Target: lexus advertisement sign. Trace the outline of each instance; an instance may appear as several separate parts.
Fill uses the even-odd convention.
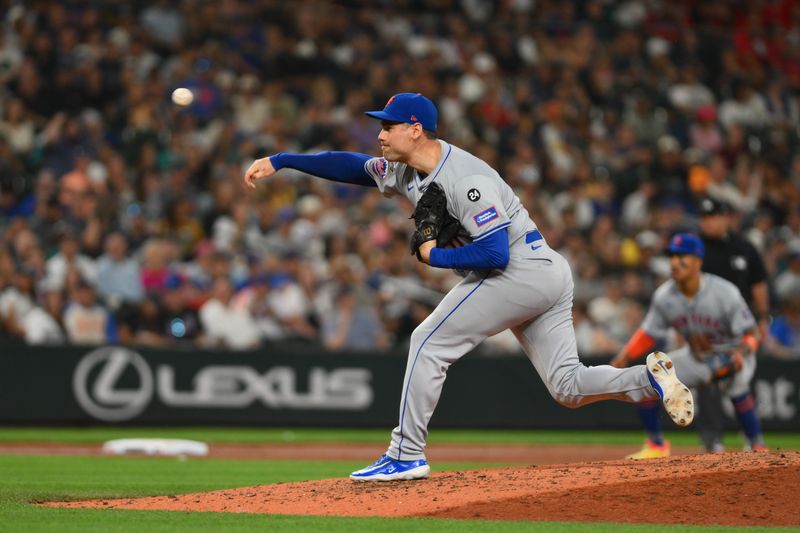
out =
[[[46,348],[12,345],[0,350],[0,424],[254,425],[293,425],[350,427],[392,427],[396,424],[406,358],[404,353],[381,354],[329,353],[304,345],[283,345],[255,352],[192,351],[142,349],[119,346]],[[552,400],[529,361],[522,356],[483,358],[470,354],[451,367],[431,427],[587,428],[639,428],[638,417],[632,406],[619,402],[603,402],[572,411]],[[763,425],[768,430],[800,430],[800,363],[761,358],[753,385]],[[733,411],[727,409],[730,429],[736,428]]]
[[[19,351],[3,350],[0,356],[0,423],[223,424],[256,425],[268,424],[353,425],[390,424],[396,413],[404,367],[404,360],[351,354],[308,353],[295,347],[284,347],[280,353],[269,352],[175,351],[137,349],[120,345],[85,349],[76,347],[52,348],[19,347]]]
[[[73,390],[76,400],[86,413],[99,420],[111,422],[127,421],[139,416],[155,397],[168,408],[183,409],[212,408],[229,410],[249,408],[259,403],[266,408],[287,410],[362,411],[370,407],[373,399],[370,370],[366,368],[332,368],[312,367],[306,372],[287,366],[274,366],[263,372],[248,365],[216,364],[189,370],[191,385],[182,391],[176,385],[176,376],[181,370],[170,364],[159,364],[152,368],[142,356],[133,350],[121,347],[104,347],[91,352],[81,358],[73,374]],[[123,385],[123,376],[127,371],[133,374],[132,383]]]

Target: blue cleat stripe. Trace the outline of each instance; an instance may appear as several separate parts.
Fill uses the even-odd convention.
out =
[[[663,399],[664,394],[663,391],[652,375],[648,368],[646,370],[647,376],[649,381],[651,385],[655,390],[658,393],[659,397]]]

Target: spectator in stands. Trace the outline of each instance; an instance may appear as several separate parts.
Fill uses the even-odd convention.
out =
[[[14,98],[6,101],[2,116],[0,119],[0,135],[8,141],[12,150],[19,155],[24,156],[30,153],[34,146],[35,134],[35,127],[34,122],[29,115],[28,111],[21,100]]]
[[[166,281],[171,274],[170,265],[174,256],[173,246],[168,241],[161,239],[150,239],[144,244],[142,248],[141,284],[147,294],[160,292],[164,289]]]
[[[42,283],[46,287],[50,289],[65,289],[68,271],[73,270],[78,273],[80,277],[88,283],[95,283],[97,278],[95,261],[80,252],[80,241],[73,231],[65,228],[59,239],[59,252],[47,260],[45,278]]]
[[[576,304],[573,308],[573,323],[575,329],[578,353],[583,357],[605,356],[621,348],[622,344],[610,336],[605,329],[596,325],[587,314],[587,310],[585,304],[576,302]]]
[[[190,285],[178,275],[172,274],[168,279],[165,285],[165,290],[161,296],[159,308],[161,312],[160,332],[166,336],[173,343],[197,342],[202,340],[203,333],[198,313],[192,306],[192,300],[194,294]]]
[[[30,197],[33,211],[28,218],[29,226],[36,234],[42,244],[48,251],[57,246],[60,235],[59,230],[63,229],[63,213],[57,198],[57,186],[55,178],[51,172],[42,171],[37,174],[34,189]]]
[[[232,304],[233,289],[230,280],[221,276],[214,281],[212,289],[211,298],[199,309],[199,316],[205,335],[206,342],[211,346],[220,347],[238,350],[255,348],[261,344],[261,336],[258,326],[249,309],[235,308]]]
[[[317,338],[317,330],[308,319],[310,312],[310,304],[302,289],[290,275],[282,272],[271,274],[269,281],[270,289],[267,300],[271,313],[279,322],[286,336],[290,338],[307,339]]]
[[[767,347],[767,353],[775,357],[783,359],[800,360],[800,295],[795,294],[781,299],[781,315],[774,319],[770,325]]]
[[[676,108],[688,114],[695,113],[701,109],[706,108],[713,105],[715,101],[713,92],[698,79],[698,66],[688,66],[681,69],[679,73],[679,81],[668,88],[668,96],[672,105]]]
[[[758,128],[767,125],[769,116],[764,98],[754,90],[752,84],[747,80],[741,79],[734,82],[732,91],[733,97],[721,102],[719,116],[721,124],[727,128],[735,125],[747,128]]]
[[[231,308],[249,312],[254,318],[259,330],[261,338],[265,340],[279,340],[284,339],[286,335],[279,321],[275,316],[269,302],[270,278],[264,274],[257,274],[250,279],[248,285],[237,292],[231,301]]]
[[[624,229],[630,234],[634,234],[638,231],[645,229],[649,224],[651,217],[651,208],[656,199],[657,187],[653,180],[647,179],[643,179],[638,182],[636,190],[627,196],[622,204],[620,221]]]
[[[42,306],[37,305],[24,315],[18,323],[24,340],[27,344],[36,345],[62,345],[67,339],[61,322],[64,304],[63,293],[59,290],[52,289],[43,291],[42,298]]]
[[[687,170],[682,158],[680,142],[674,136],[666,135],[657,140],[657,155],[650,171],[651,176],[659,185],[659,194],[662,200],[669,200],[679,203],[689,203],[689,199],[687,179]]]
[[[190,257],[190,252],[196,244],[204,238],[204,232],[201,224],[194,214],[194,207],[189,199],[185,197],[181,197],[174,200],[167,208],[167,215],[163,221],[161,230],[163,235],[171,237],[178,244],[179,257],[184,258]]]
[[[445,295],[422,283],[420,279],[413,275],[413,271],[409,264],[412,257],[408,252],[407,238],[404,233],[395,232],[387,245],[385,270],[378,274],[376,296],[383,323],[395,346],[404,346],[413,330],[420,321],[420,316],[424,319],[438,304]],[[329,310],[323,309],[318,312],[319,316],[325,316]],[[330,311],[335,312],[331,301]],[[345,279],[345,283],[354,281]],[[335,293],[336,287],[331,290]]]
[[[692,146],[697,148],[707,155],[715,154],[721,150],[723,146],[723,138],[722,133],[717,124],[717,113],[716,109],[713,105],[707,104],[697,108],[695,112],[695,121],[690,127],[689,135]]]
[[[791,244],[788,256],[788,266],[787,270],[778,275],[774,283],[774,290],[779,299],[789,299],[793,297],[800,296],[800,241]]]
[[[13,278],[13,283],[0,292],[0,322],[4,331],[8,332],[13,336],[23,336],[19,324],[25,315],[26,315],[35,307],[35,278],[33,272],[27,271],[18,271]]]
[[[108,235],[105,240],[105,254],[97,260],[97,288],[99,294],[111,308],[116,308],[123,303],[138,303],[143,299],[144,295],[141,272],[137,261],[127,255],[128,245],[126,238],[122,233],[116,232]]]
[[[165,52],[177,50],[182,40],[185,27],[184,13],[167,0],[160,0],[156,3],[146,8],[141,12],[140,19],[141,24],[149,36],[158,47]]]
[[[322,340],[325,347],[331,350],[384,351],[389,345],[388,337],[379,316],[375,303],[364,289],[358,295],[352,286],[345,285],[340,287],[335,302],[335,312],[323,317],[322,332]]]
[[[264,96],[258,78],[254,75],[249,73],[240,77],[237,81],[237,94],[233,96],[232,103],[234,110],[234,123],[238,132],[250,135],[258,134],[263,128],[272,115],[271,105]]]
[[[90,344],[95,345],[115,341],[117,337],[116,326],[112,316],[107,309],[97,302],[96,294],[92,286],[84,280],[80,280],[73,290],[63,314],[63,322],[66,335],[71,343],[82,345]]]
[[[759,172],[751,168],[744,160],[733,172],[727,166],[724,157],[718,155],[712,157],[709,164],[708,173],[709,180],[705,190],[707,195],[732,207],[734,211],[742,212],[746,214],[753,212],[757,205],[759,196],[761,192]]]
[[[217,217],[213,224],[211,238],[214,244],[215,249],[224,252],[241,251],[244,244],[244,239],[248,224],[249,206],[244,203],[238,203],[230,207],[230,212]]]
[[[620,343],[624,343],[626,338],[639,326],[636,322],[631,322],[631,319],[637,317],[636,313],[630,310],[635,303],[624,296],[621,281],[616,278],[605,279],[605,287],[604,294],[591,300],[587,306],[588,315],[594,323],[601,325],[613,339]]]

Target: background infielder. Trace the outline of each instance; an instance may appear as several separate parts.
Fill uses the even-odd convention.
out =
[[[737,419],[752,450],[765,450],[760,424],[749,384],[755,373],[758,343],[756,321],[737,287],[721,277],[701,271],[704,254],[704,245],[699,237],[690,233],[679,233],[672,238],[667,248],[670,259],[672,279],[661,285],[655,292],[648,312],[640,328],[612,362],[614,366],[622,367],[653,349],[656,344],[666,339],[670,327],[681,333],[686,345],[670,353],[679,379],[689,387],[703,386],[718,381],[721,390],[733,403]],[[669,456],[669,444],[664,438],[660,426],[658,409],[646,407],[639,411],[648,436],[644,449],[628,458],[642,459]]]
[[[672,419],[682,426],[690,423],[694,414],[691,392],[677,380],[668,359],[648,358],[648,364],[619,370],[609,365],[586,367],[578,359],[572,320],[573,282],[567,260],[551,249],[510,187],[484,161],[435,137],[437,114],[434,104],[421,94],[403,93],[393,96],[382,110],[366,114],[383,122],[379,137],[383,158],[348,152],[324,152],[314,155],[278,154],[255,161],[245,173],[245,184],[255,188],[254,180],[265,178],[284,166],[336,181],[377,187],[385,196],[404,195],[416,206],[433,182],[438,184],[446,197],[448,213],[460,222],[462,234],[454,240],[455,247],[436,247],[436,234],[421,235],[419,225],[414,238],[417,257],[435,267],[452,268],[468,272],[465,278],[449,292],[435,310],[413,331],[400,404],[399,425],[394,429],[388,451],[373,464],[350,475],[353,480],[374,481],[425,478],[430,470],[425,458],[428,423],[439,399],[448,367],[488,337],[510,327],[553,397],[564,406],[577,407],[601,400],[613,399],[634,402],[661,397]]]

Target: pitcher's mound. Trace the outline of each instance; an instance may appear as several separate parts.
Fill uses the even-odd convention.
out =
[[[627,522],[651,523],[780,526],[800,526],[797,496],[800,492],[800,452],[745,453],[709,454],[645,461],[628,460],[434,473],[430,479],[410,482],[355,483],[345,478],[250,487],[195,494],[127,499],[45,503],[49,506],[126,509],[233,512],[304,515],[412,517],[553,521]]]

